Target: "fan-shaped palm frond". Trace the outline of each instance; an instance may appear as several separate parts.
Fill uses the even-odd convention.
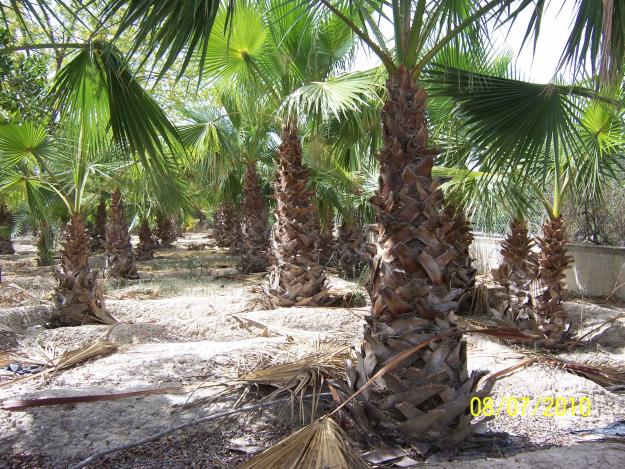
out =
[[[161,77],[171,68],[179,57],[183,55],[183,61],[178,72],[178,78],[185,72],[193,56],[197,54],[200,58],[199,65],[201,74],[211,39],[227,33],[226,27],[235,7],[235,0],[152,0],[108,0],[103,11],[107,19],[122,12],[121,21],[118,26],[115,38],[119,38],[126,30],[136,29],[130,53],[146,48],[147,56],[153,59],[154,64],[159,64]],[[224,23],[219,25],[216,34],[212,34],[219,6],[225,4],[226,15]]]
[[[552,152],[557,155],[576,155],[579,140],[579,127],[583,103],[593,100],[609,100],[584,87],[549,84],[542,85],[525,82],[511,78],[475,73],[449,67],[433,66],[427,72],[426,82],[432,95],[451,97],[456,107],[456,112],[466,127],[466,138],[475,147],[489,149],[480,162],[485,170],[493,173],[505,168],[521,168],[525,171],[537,162],[544,165],[546,155]]]
[[[154,99],[144,91],[129,69],[119,50],[110,44],[102,42],[95,42],[88,47],[77,52],[74,56],[57,74],[51,92],[55,103],[62,113],[62,122],[77,139],[87,146],[107,146],[111,136],[121,148],[140,159],[149,178],[158,172],[165,173],[173,167],[174,163],[164,147],[173,148],[179,140],[176,129],[169,121]]]
[[[368,104],[370,100],[378,99],[378,91],[381,87],[379,82],[372,73],[358,72],[346,74],[338,77],[330,77],[323,81],[315,81],[304,84],[287,97],[280,108],[287,114],[302,115],[316,115],[323,120],[333,117],[337,119],[343,118],[348,110],[356,110]]]

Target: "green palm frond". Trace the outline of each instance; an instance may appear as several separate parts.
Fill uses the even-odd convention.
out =
[[[471,220],[480,225],[491,225],[499,220],[503,211],[510,217],[527,219],[535,207],[534,200],[543,198],[539,185],[535,184],[529,179],[511,171],[495,173],[489,173],[484,171],[436,166],[432,171],[433,176],[442,178],[445,182],[442,186],[446,196],[446,200],[456,206],[462,207]]]
[[[317,115],[322,119],[327,119],[331,117],[338,119],[345,116],[346,112],[350,110],[356,110],[373,100],[378,99],[378,92],[380,85],[372,74],[364,72],[355,72],[336,77],[330,77],[323,81],[315,81],[303,85],[285,99],[281,109],[288,115],[294,114],[307,115]]]
[[[230,22],[228,35],[213,35],[205,51],[203,70],[211,81],[225,87],[231,86],[233,81],[254,85],[273,90],[274,83],[277,75],[274,70],[275,63],[273,57],[270,53],[270,33],[261,9],[252,7],[244,1],[237,5],[236,11],[232,12],[225,8],[220,9],[215,21],[215,27],[219,29],[227,28],[227,23]]]
[[[450,97],[455,104],[456,113],[465,125],[466,137],[476,147],[489,149],[481,163],[487,171],[496,172],[504,168],[529,168],[538,161],[544,163],[551,152],[556,156],[566,154],[575,155],[579,141],[579,126],[583,102],[604,99],[593,91],[583,87],[551,84],[542,85],[525,82],[511,78],[494,76],[441,66],[433,66],[428,71],[425,79],[431,95]]]
[[[175,169],[175,161],[171,154],[179,140],[177,130],[169,121],[154,99],[146,93],[132,74],[120,53],[114,46],[100,41],[76,53],[57,75],[51,91],[55,104],[61,111],[61,121],[71,136],[87,149],[92,147],[96,152],[100,148],[108,146],[111,138],[130,157],[139,157],[147,177],[153,179],[154,183]]]
[[[580,126],[580,138],[581,142],[579,152],[567,161],[568,165],[566,169],[573,173],[573,179],[572,184],[577,192],[600,198],[607,179],[619,179],[625,168],[625,122],[623,110],[600,103],[590,103],[583,111]]]
[[[202,72],[210,42],[216,36],[228,34],[226,26],[234,10],[235,4],[234,0],[147,0],[108,0],[103,11],[107,19],[121,12],[122,16],[114,39],[118,39],[127,30],[135,30],[131,53],[145,49],[148,57],[152,58],[154,63],[159,65],[161,77],[172,67],[179,57],[184,57],[178,73],[178,78],[183,75],[193,57],[198,55],[200,76]],[[217,13],[222,2],[225,6],[226,14],[224,23],[219,25],[213,35]]]
[[[561,64],[567,64],[577,70],[583,70],[589,61],[593,75],[598,72],[600,76],[600,81],[604,84],[616,84],[622,79],[625,68],[625,3],[618,0],[597,1],[593,0],[575,0],[575,17],[571,31],[561,58]]]
[[[0,126],[0,154],[1,158],[0,167],[0,172],[4,169],[11,168],[27,160],[34,162],[45,168],[45,161],[47,153],[51,150],[50,140],[45,128],[28,122],[21,125],[11,124]]]

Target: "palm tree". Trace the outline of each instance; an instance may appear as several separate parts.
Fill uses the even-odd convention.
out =
[[[224,191],[213,191],[221,201],[215,215],[215,237],[218,246],[227,247],[240,252],[240,270],[245,273],[266,271],[269,263],[268,251],[269,245],[267,204],[257,166],[271,162],[271,153],[275,150],[270,132],[274,119],[266,110],[267,100],[260,95],[253,94],[254,90],[235,87],[232,93],[238,95],[237,99],[230,98],[230,93],[223,92],[213,99],[212,105],[193,110],[187,109],[184,114],[190,122],[180,128],[183,139],[200,161],[205,170],[196,173],[206,173],[208,180],[201,182],[211,187],[221,187]],[[240,224],[234,207],[226,202],[234,200],[235,187],[224,187],[222,183],[233,182],[233,168],[244,167],[243,182],[236,181],[243,191]]]
[[[11,228],[13,224],[12,216],[7,206],[4,202],[0,202],[0,254],[14,254],[15,252],[12,241],[10,237],[11,233]]]
[[[487,171],[495,166],[492,148],[474,146],[472,165],[480,165],[478,170],[440,168],[437,172],[456,178],[451,182],[450,191],[475,208],[475,212],[485,213],[501,206],[508,208],[511,217],[510,232],[502,247],[503,262],[493,275],[512,293],[512,319],[533,332],[538,332],[541,344],[556,347],[564,345],[571,334],[570,323],[563,306],[565,273],[573,261],[567,253],[567,236],[562,210],[564,202],[573,193],[582,193],[591,198],[601,197],[603,188],[610,178],[617,178],[621,168],[625,148],[623,111],[610,100],[593,95],[591,90],[573,86],[535,85],[500,81],[497,85],[487,80],[464,95],[459,108],[463,118],[470,118],[475,97],[469,94],[479,94],[482,86],[514,87],[519,91],[525,87],[524,102],[532,93],[541,105],[550,108],[544,115],[555,114],[555,109],[562,113],[562,118],[551,123],[551,135],[559,142],[559,146],[542,146],[547,150],[538,155],[526,154],[516,167]],[[543,236],[537,240],[541,251],[537,259],[531,252],[532,243],[529,237],[526,220],[530,196],[539,201],[547,218],[543,225]],[[515,123],[530,121],[525,128],[536,127],[532,119],[543,115],[528,107],[515,116]],[[534,313],[529,295],[529,283],[538,277],[545,289],[538,297]],[[467,126],[468,131],[465,137],[475,144],[477,135]],[[468,160],[464,159],[459,165],[464,166]]]
[[[153,255],[156,245],[156,241],[149,224],[148,218],[144,215],[141,218],[138,232],[139,242],[137,249],[136,256],[137,260],[144,261],[153,259]]]
[[[457,308],[462,289],[450,289],[450,277],[460,254],[445,234],[453,229],[453,221],[443,212],[443,197],[438,184],[431,174],[437,152],[429,143],[427,116],[428,94],[419,80],[430,74],[433,62],[444,59],[443,50],[470,50],[473,44],[479,44],[479,35],[488,20],[513,19],[532,2],[521,2],[515,10],[511,0],[494,0],[483,2],[434,2],[402,0],[387,2],[357,2],[317,0],[309,2],[312,8],[322,6],[343,20],[381,61],[388,74],[386,101],[382,110],[384,147],[380,153],[380,188],[371,201],[376,206],[379,229],[377,255],[371,268],[368,284],[374,304],[356,369],[350,372],[349,386],[355,392],[398,354],[407,353],[415,345],[437,335],[444,336],[423,348],[359,396],[359,403],[351,406],[357,421],[367,428],[369,420],[385,431],[394,429],[410,437],[445,444],[456,442],[467,435],[470,423],[466,411],[480,373],[467,374],[465,346],[451,314]],[[624,43],[614,25],[623,26],[622,17],[616,17],[622,6],[614,7],[614,23],[588,16],[587,2],[578,2],[579,13],[565,57],[571,62],[585,58],[590,42],[594,47],[591,59],[597,59],[603,33],[620,38],[611,50],[604,42],[604,70],[621,70]],[[493,124],[488,135],[492,145],[507,152],[520,146],[528,147],[539,139],[522,139],[517,129],[507,134],[496,125],[495,117],[513,126],[510,116],[496,115],[484,116],[496,96],[494,92],[481,100],[483,114],[471,124],[478,128],[485,121]],[[390,17],[394,32],[394,48],[389,51],[378,20]],[[528,31],[538,32],[544,2],[538,2]],[[359,13],[356,21],[340,9],[348,4]],[[503,167],[512,163],[500,151],[499,161]],[[510,109],[512,104],[499,95],[499,104]],[[442,393],[454,389],[454,396],[451,400]],[[583,42],[585,25],[587,30],[585,47],[575,47]],[[455,88],[448,95],[461,94],[464,89]],[[440,391],[427,391],[440,384]]]
[[[156,235],[160,241],[159,243],[159,247],[166,248],[172,248],[172,243],[176,241],[177,237],[175,229],[171,215],[167,215],[162,211],[158,211],[156,218]]]
[[[107,216],[105,193],[101,193],[94,217],[94,228],[92,236],[92,249],[105,249],[106,236]]]
[[[135,256],[132,249],[129,230],[120,190],[116,188],[111,195],[111,206],[109,222],[106,231],[106,270],[109,275],[116,278],[138,278],[135,262]]]
[[[279,124],[278,168],[275,186],[276,209],[271,244],[273,260],[269,282],[269,292],[273,302],[283,306],[322,304],[328,296],[324,270],[319,262],[318,233],[308,183],[310,171],[302,165],[302,146],[300,129],[307,125],[298,112],[314,101],[315,108],[331,112],[339,112],[346,107],[358,103],[357,96],[363,92],[363,83],[349,78],[329,79],[333,72],[340,69],[348,58],[352,43],[349,29],[338,20],[330,16],[310,13],[305,7],[288,5],[280,0],[264,2],[263,8],[252,8],[244,2],[238,3],[232,17],[232,35],[226,38],[214,37],[208,45],[205,70],[219,82],[236,80],[242,87],[259,89],[269,96],[268,108]],[[216,27],[222,27],[229,15],[225,9],[216,19]]]
[[[40,221],[44,219],[42,205],[35,189],[43,187],[55,193],[66,207],[69,218],[61,251],[62,268],[55,273],[58,283],[55,296],[60,323],[70,325],[81,324],[86,321],[114,323],[115,319],[106,312],[102,290],[97,281],[97,273],[91,271],[88,264],[90,238],[86,231],[82,212],[89,180],[94,174],[101,174],[107,165],[119,166],[118,162],[124,160],[120,155],[130,155],[141,162],[147,183],[162,190],[168,190],[173,200],[177,197],[175,178],[171,178],[173,163],[163,148],[173,146],[178,134],[152,99],[141,89],[118,50],[107,43],[97,42],[82,46],[56,75],[51,91],[52,101],[60,112],[60,135],[56,140],[58,148],[50,151],[50,140],[45,130],[26,124],[14,127],[7,132],[9,143],[15,145],[2,148],[4,155],[2,174],[16,174],[4,182],[3,188],[12,187],[21,181],[25,189],[34,195],[28,199],[32,214],[38,213]],[[12,172],[3,171],[8,167]]]

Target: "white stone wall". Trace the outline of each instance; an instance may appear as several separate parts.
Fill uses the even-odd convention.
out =
[[[569,290],[579,295],[592,296],[606,296],[612,294],[618,298],[625,299],[625,248],[569,244],[569,254],[575,259],[573,264],[566,274],[566,283]],[[501,257],[499,251],[502,238],[491,237],[482,235],[477,235],[470,250],[472,256],[475,260],[474,264],[480,274],[484,274],[499,264]]]

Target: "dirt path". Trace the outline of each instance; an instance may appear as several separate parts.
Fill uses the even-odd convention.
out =
[[[5,294],[0,309],[0,326],[16,334],[23,352],[56,354],[93,341],[104,334],[119,347],[115,353],[60,372],[44,381],[41,376],[0,388],[0,400],[110,393],[183,385],[185,392],[151,395],[139,398],[31,408],[19,412],[0,411],[0,462],[6,459],[5,467],[63,467],[94,452],[151,435],[170,426],[232,404],[188,405],[205,401],[218,393],[217,383],[236,375],[236,370],[251,364],[260,353],[288,344],[312,344],[315,340],[338,339],[350,344],[359,340],[367,308],[313,308],[267,309],[259,285],[263,284],[262,276],[237,276],[232,255],[214,247],[204,234],[190,234],[178,241],[176,249],[159,251],[153,261],[139,262],[140,280],[126,283],[106,281],[108,308],[121,323],[111,329],[103,326],[46,329],[52,310],[47,298],[53,287],[50,269],[36,267],[31,239],[18,239],[16,257],[2,256],[4,282],[25,290],[22,295]],[[436,460],[450,455],[438,455],[428,461],[442,467],[490,467],[495,464],[513,467],[619,467],[618,461],[625,461],[625,448],[622,443],[588,441],[625,435],[618,422],[625,422],[625,397],[584,378],[550,366],[535,364],[496,382],[492,397],[498,403],[511,397],[527,398],[532,402],[545,397],[588,398],[592,409],[588,417],[566,415],[559,417],[543,417],[546,405],[537,406],[536,415],[510,416],[502,412],[486,426],[485,431],[507,432],[511,441],[526,448],[562,447],[517,454],[506,459],[489,460],[467,451],[453,454],[454,462]],[[169,437],[165,440],[114,456],[96,467],[232,467],[286,435],[295,426],[286,415],[278,416],[280,409],[269,409],[261,414],[243,415],[218,424],[200,426]],[[470,368],[497,371],[519,362],[526,357],[516,349],[478,336],[469,336]],[[615,321],[610,329],[594,333],[593,349],[574,353],[577,360],[608,360],[625,362],[625,318]],[[589,331],[606,320],[624,313],[621,309],[577,302],[566,305],[579,325]],[[362,287],[331,276],[332,287],[362,292]],[[15,376],[7,370],[0,372],[0,384]],[[200,250],[187,250],[200,244],[207,246]],[[93,265],[101,265],[101,256],[96,256]],[[511,454],[519,449],[507,449],[500,454]],[[200,383],[206,386],[190,394]]]

